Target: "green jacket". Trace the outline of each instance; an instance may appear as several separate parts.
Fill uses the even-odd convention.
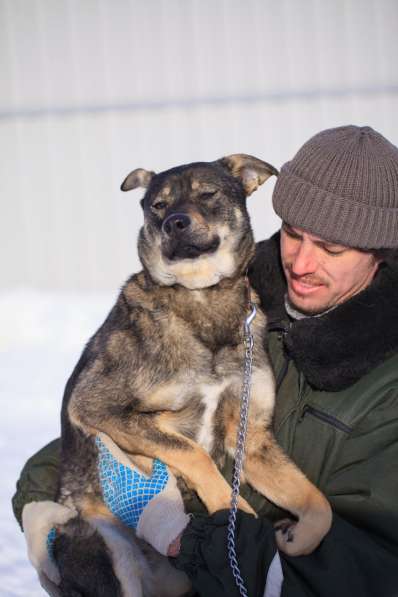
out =
[[[258,292],[269,318],[268,346],[277,382],[277,396],[274,420],[274,430],[279,443],[304,472],[328,496],[334,512],[332,528],[317,550],[309,556],[291,558],[281,555],[284,578],[282,597],[389,597],[398,596],[398,270],[395,265],[383,266],[371,286],[334,310],[320,317],[290,322],[284,309],[284,280],[279,261],[278,238],[276,234],[271,240],[259,244],[250,280]],[[207,596],[237,595],[226,556],[227,514],[223,512],[210,516],[196,516],[183,535],[181,553],[174,564],[188,573],[198,593]],[[241,491],[261,515],[257,520],[241,512],[238,517],[237,548],[239,562],[250,596],[262,595],[268,567],[276,551],[271,520],[276,520],[283,515],[263,497],[246,486]],[[29,501],[54,498],[57,486],[56,462],[59,446],[54,442],[28,461],[21,475],[13,502],[14,511],[19,520],[23,505]],[[224,472],[229,479],[232,467],[230,462]],[[190,503],[191,510],[199,509]]]
[[[304,472],[328,496],[334,512],[332,528],[319,547],[310,556],[291,558],[281,555],[284,578],[282,597],[392,597],[398,594],[398,263],[383,264],[369,288],[323,316],[290,322],[284,307],[285,283],[279,259],[278,235],[259,245],[251,274],[251,282],[258,292],[269,318],[268,346],[277,382],[277,396],[274,420],[274,430],[279,443]],[[238,595],[233,583],[226,555],[226,513],[194,520],[183,537],[181,553],[175,564],[187,572],[201,595]],[[266,572],[276,550],[267,519],[283,516],[263,498],[244,487],[241,493],[252,502],[263,518],[253,521],[242,513],[238,521],[237,548],[239,562],[250,596],[263,594]]]

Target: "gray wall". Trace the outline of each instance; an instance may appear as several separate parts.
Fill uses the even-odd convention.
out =
[[[62,290],[110,290],[117,288],[128,275],[139,268],[135,245],[141,219],[139,190],[125,195],[119,191],[120,182],[131,169],[139,166],[157,170],[193,160],[210,160],[229,153],[247,151],[280,167],[310,135],[324,128],[350,123],[372,125],[398,145],[398,26],[398,2],[394,0],[223,0],[0,0],[0,113],[1,288],[27,287]],[[250,198],[250,210],[257,239],[265,237],[279,226],[270,204],[272,182]]]

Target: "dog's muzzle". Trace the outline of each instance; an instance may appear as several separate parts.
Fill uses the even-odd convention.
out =
[[[191,219],[187,214],[181,213],[175,213],[168,216],[164,221],[162,225],[163,240],[162,243],[162,251],[165,257],[172,261],[183,259],[194,259],[204,254],[214,252],[219,248],[220,240],[218,236],[213,237],[209,239],[202,231],[195,230]]]
[[[191,226],[191,219],[188,215],[181,213],[175,213],[168,216],[164,221],[162,225],[162,231],[169,237],[177,237],[186,232]]]

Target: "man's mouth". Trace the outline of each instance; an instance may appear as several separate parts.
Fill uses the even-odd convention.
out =
[[[318,281],[307,280],[304,278],[300,278],[294,277],[290,274],[289,279],[290,277],[290,285],[294,293],[302,296],[306,296],[310,295],[314,293],[321,288],[325,286],[322,282]]]
[[[220,244],[220,237],[216,237],[209,242],[204,244],[196,243],[185,243],[179,242],[169,248],[163,253],[168,260],[173,261],[184,259],[195,259],[205,254],[210,254],[216,252]]]

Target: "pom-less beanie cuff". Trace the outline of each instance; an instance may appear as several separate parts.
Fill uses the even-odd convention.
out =
[[[378,133],[369,127],[348,126],[323,131],[308,141],[299,151],[293,159],[282,167],[273,194],[273,207],[278,216],[290,225],[302,228],[328,241],[363,249],[398,248],[398,149]]]

